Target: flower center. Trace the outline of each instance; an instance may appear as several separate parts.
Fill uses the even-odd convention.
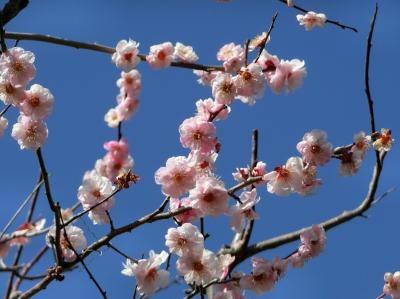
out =
[[[202,271],[204,268],[203,264],[200,262],[194,262],[193,265],[193,269],[198,272]]]
[[[199,132],[195,132],[193,135],[194,140],[200,140],[202,136],[203,135]]]
[[[289,177],[290,173],[288,169],[287,169],[283,166],[279,166],[274,169],[277,173],[277,178],[280,179],[287,179]]]
[[[125,60],[131,62],[132,56],[133,58],[133,53],[125,53],[123,56]]]
[[[29,103],[32,107],[36,107],[40,105],[40,101],[39,97],[35,96],[31,96],[33,97],[30,97],[28,101],[29,101]]]
[[[165,55],[164,51],[160,51],[159,53],[158,51],[157,58],[160,60],[165,60],[166,58],[166,53]]]
[[[101,192],[98,190],[94,190],[92,193],[93,196],[97,198],[100,198],[101,196]]]
[[[215,197],[213,193],[208,193],[203,196],[203,201],[204,201],[208,203],[210,203],[214,201],[215,199]]]
[[[314,154],[316,154],[321,152],[321,149],[319,145],[312,145],[311,148],[311,152]]]
[[[156,268],[152,268],[150,269],[149,269],[146,275],[146,279],[148,279],[155,280],[156,278],[157,270]]]
[[[241,74],[242,78],[246,81],[248,81],[252,78],[252,74],[248,71],[245,71]]]
[[[21,62],[17,61],[13,63],[13,69],[17,72],[22,72],[24,69],[23,64]]]
[[[15,88],[10,84],[7,84],[5,87],[5,89],[6,93],[11,94],[13,94],[15,92]]]

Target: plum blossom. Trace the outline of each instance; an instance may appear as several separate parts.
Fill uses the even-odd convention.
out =
[[[180,141],[183,147],[188,148],[192,150],[199,150],[204,153],[208,153],[215,149],[216,142],[216,130],[215,125],[211,122],[206,121],[199,117],[190,117],[192,118],[185,119],[179,128],[180,137]]]
[[[238,168],[237,167],[236,172],[232,173],[234,179],[238,182],[243,182],[250,178],[250,171],[249,167],[245,168]],[[266,172],[266,163],[262,161],[258,161],[251,171],[251,177],[263,176]],[[260,181],[255,183],[249,186],[248,189],[252,189],[252,186],[257,185],[258,185],[266,183],[262,180]]]
[[[196,102],[197,111],[198,115],[202,120],[206,121],[210,121],[211,119],[212,118],[216,120],[226,119],[230,110],[230,108],[213,100],[212,98],[207,98],[209,99],[201,100],[201,99]]]
[[[225,45],[219,50],[217,54],[217,58],[219,61],[223,61],[223,65],[226,72],[233,73],[237,72],[244,65],[245,61],[245,54],[244,50],[241,45],[237,45],[233,43],[230,43]]]
[[[258,257],[252,257],[252,268],[253,266],[252,274],[244,276],[240,279],[240,285],[242,288],[249,289],[253,291],[259,295],[266,292],[270,291],[274,286],[276,282],[286,270],[287,266],[287,262],[283,260],[277,258],[272,262],[262,258]]]
[[[106,142],[104,145],[104,149],[108,151],[108,156],[109,154],[110,158],[116,161],[121,162],[125,160],[129,154],[128,141],[124,138],[123,138],[119,140],[118,141],[114,140]]]
[[[203,215],[208,215],[216,217],[223,213],[227,212],[228,208],[228,194],[223,184],[223,182],[212,176],[205,176],[200,178],[196,181],[196,185],[194,189],[190,190],[189,197],[192,202],[192,207],[199,210]]]
[[[0,119],[0,138],[4,133],[4,132],[6,129],[8,125],[8,121],[5,117],[1,116]]]
[[[192,208],[192,209],[175,216],[175,219],[180,222],[178,223],[180,224],[192,222],[200,217],[201,212],[197,210]],[[179,209],[187,207],[191,207],[191,202],[189,198],[184,198],[180,200],[177,198],[170,198],[170,210],[173,212]]]
[[[138,108],[139,104],[139,100],[128,95],[129,96],[121,98],[123,97],[118,98],[119,103],[115,109],[118,115],[118,117],[121,121],[125,121],[131,118],[131,116],[135,113]]]
[[[38,84],[33,84],[28,91],[25,92],[25,96],[23,101],[21,102],[20,107],[22,111],[26,116],[30,116],[33,119],[43,120],[51,113],[53,106],[54,98],[50,91],[42,86]]]
[[[232,75],[228,73],[219,73],[215,78],[212,83],[212,93],[216,101],[217,102],[221,104],[230,105],[233,101],[237,94],[236,86],[235,86]]]
[[[260,48],[270,41],[270,36],[268,36],[268,41],[267,38],[267,32],[263,32],[262,34],[258,35],[252,39],[251,39],[248,47],[250,52],[251,51],[252,51],[256,49],[256,48]]]
[[[373,146],[375,150],[380,151],[386,151],[386,152],[390,150],[394,141],[394,140],[391,135],[391,130],[383,128],[382,128],[380,133],[375,134],[377,135],[375,141],[373,142]]]
[[[200,255],[184,255],[177,260],[176,265],[177,270],[180,275],[183,275],[185,280],[188,284],[195,283],[198,285],[206,284],[216,277],[217,273],[216,268],[217,270],[218,260],[215,254],[208,250],[204,249]]]
[[[271,77],[275,72],[280,63],[280,61],[278,57],[269,53],[265,50],[263,50],[257,62],[260,65],[267,80],[269,82]]]
[[[167,160],[165,167],[161,167],[156,171],[155,176],[155,182],[160,185],[162,185],[162,189],[163,193],[172,197],[178,197],[182,195],[188,191],[195,186],[195,181],[196,171],[194,167],[190,164],[187,158],[182,156],[172,157]]]
[[[47,139],[48,134],[48,130],[46,124],[42,121],[33,119],[30,117],[21,114],[18,118],[18,122],[13,125],[12,132],[12,136],[19,144],[21,149],[29,149],[36,150],[44,144]]]
[[[245,274],[241,273],[235,272],[232,275],[233,281],[226,283],[220,283],[214,284],[207,288],[207,295],[209,299],[245,299],[244,294],[244,292],[240,285],[239,280]]]
[[[367,152],[370,145],[371,138],[370,136],[365,134],[366,133],[362,131],[354,135],[353,142],[354,145],[352,146],[351,151],[354,152],[359,152],[359,153],[363,158],[366,153]]]
[[[34,65],[35,57],[33,53],[29,51],[25,51],[23,48],[17,47],[13,47],[2,53],[0,59],[0,70],[3,78],[6,78],[11,85],[15,87],[20,86],[24,88],[27,84],[27,83],[33,79],[36,73],[36,69]]]
[[[11,84],[8,80],[2,77],[0,77],[0,98],[4,103],[6,105],[12,104],[14,106],[18,106],[19,104],[23,99],[25,95],[24,87],[20,85],[15,86]]]
[[[313,193],[317,187],[319,187],[322,183],[321,179],[316,179],[317,167],[314,165],[307,164],[303,169],[303,177],[302,188],[297,192],[301,195],[304,196],[309,195]]]
[[[207,86],[211,85],[216,76],[222,72],[216,71],[209,71],[197,70],[193,70],[193,72],[196,76],[200,77],[197,81],[199,84]]]
[[[246,191],[242,192],[240,196],[241,203],[237,202],[236,205],[230,208],[229,214],[231,218],[230,225],[235,232],[239,233],[242,231],[245,219],[250,220],[258,219],[259,215],[252,208],[260,201],[260,197],[257,197],[257,192],[255,188],[250,191]]]
[[[303,82],[303,78],[306,76],[307,72],[305,66],[305,62],[298,59],[293,59],[291,60],[281,60],[279,64],[274,71],[266,74],[267,79],[269,84],[271,88],[274,92],[278,93],[284,90],[286,93],[295,89],[301,86]]]
[[[290,262],[294,268],[299,268],[303,267],[304,262],[319,255],[323,250],[325,246],[326,240],[325,229],[321,226],[317,225],[313,225],[312,227],[304,231],[300,236],[301,245],[299,247],[298,251],[289,257]]]
[[[215,153],[210,154],[208,153],[202,153],[202,152],[198,150],[194,150],[189,154],[188,158],[190,162],[196,170],[197,174],[197,176],[207,175],[211,173],[214,168],[214,165],[216,160],[219,154]]]
[[[112,128],[117,128],[122,119],[119,114],[117,110],[118,109],[112,108],[105,114],[104,119],[108,126]]]
[[[333,148],[332,144],[327,141],[327,133],[321,130],[315,129],[310,132],[305,133],[302,141],[297,144],[297,149],[303,156],[304,162],[309,163],[313,165],[324,165],[330,160],[333,153]]]
[[[230,265],[234,262],[235,258],[235,257],[229,254],[222,254],[218,256],[218,262],[217,273],[218,279],[222,280],[226,278],[228,276],[229,270]]]
[[[265,85],[265,79],[260,64],[252,63],[247,66],[240,69],[239,74],[234,77],[233,81],[237,91],[237,98],[243,102],[251,105],[255,104],[255,99],[263,96]]]
[[[149,259],[141,259],[136,262],[129,259],[128,258],[125,264],[123,264],[124,268],[121,272],[123,275],[130,276],[134,276],[136,280],[137,284],[137,288],[138,292],[142,295],[149,295],[155,292],[159,289],[167,286],[169,279],[169,272],[163,269],[159,269],[162,264],[167,260],[168,256],[167,252],[163,251],[159,254],[156,254],[152,249],[149,253]]]
[[[188,255],[201,255],[203,251],[204,247],[204,238],[196,226],[195,226],[190,223],[183,223],[180,227],[176,228],[169,228],[166,237],[166,245],[171,253],[175,253],[179,256]]]
[[[136,98],[139,94],[141,90],[141,76],[139,72],[135,69],[132,70],[128,72],[121,72],[121,77],[117,80],[116,85],[120,88],[121,92],[124,96],[124,98],[126,94],[132,97]]]
[[[103,200],[107,198],[112,194],[113,190],[112,184],[110,180],[106,177],[100,175],[95,171],[91,171],[85,173],[82,184],[78,190],[78,198],[81,203],[84,210],[88,210]],[[113,196],[103,203],[90,211],[89,213],[89,217],[93,222],[95,224],[101,224],[108,223],[109,219],[106,213],[112,207],[114,200]]]
[[[392,299],[399,299],[400,297],[400,271],[396,271],[394,274],[389,272],[385,273],[384,277],[384,281],[385,283],[383,289],[384,294],[387,295],[391,296]]]
[[[357,151],[350,152],[352,151],[344,153],[340,156],[341,163],[339,167],[339,173],[344,176],[351,176],[355,174],[358,171],[362,164],[363,159],[362,161],[363,155],[362,157],[362,152],[358,151]]]
[[[197,55],[191,46],[186,46],[183,44],[179,42],[178,41],[175,45],[174,49],[173,56],[174,61],[178,61],[190,63],[194,63],[199,59]]]
[[[303,160],[299,157],[292,157],[287,160],[286,165],[279,166],[274,169],[274,171],[268,173],[263,176],[263,181],[268,181],[267,186],[268,192],[273,193],[279,196],[285,196],[292,192],[298,192],[302,189],[303,183]]]
[[[60,245],[63,257],[68,262],[73,261],[76,257],[75,253],[71,248],[71,244],[77,253],[78,251],[86,247],[87,243],[83,230],[76,226],[68,225],[65,229],[68,239],[66,239],[64,233],[64,229],[61,230],[60,237]],[[46,243],[48,247],[52,247],[55,239],[56,231],[55,226],[51,226],[50,230],[46,236]]]
[[[136,67],[140,60],[138,56],[139,52],[138,48],[140,44],[130,39],[128,40],[122,40],[118,42],[116,46],[116,50],[112,56],[112,60],[116,65],[119,68],[126,72],[128,72]]]
[[[309,31],[316,26],[322,27],[324,26],[327,19],[325,14],[321,13],[316,13],[312,11],[308,11],[305,15],[298,14],[296,17],[300,24],[300,25],[304,25],[306,31]]]
[[[151,46],[149,55],[146,56],[146,59],[150,66],[155,69],[159,69],[167,67],[170,65],[173,59],[174,48],[171,42],[165,42],[164,43],[156,45]]]

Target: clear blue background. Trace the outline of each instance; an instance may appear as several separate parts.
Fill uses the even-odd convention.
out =
[[[130,38],[140,42],[141,53],[147,53],[150,45],[168,41],[192,45],[200,57],[200,63],[216,64],[215,54],[222,45],[231,42],[240,43],[266,29],[275,11],[280,13],[267,50],[283,59],[297,58],[306,60],[308,75],[302,88],[288,95],[275,95],[269,89],[253,108],[238,102],[233,105],[229,120],[218,123],[218,136],[222,144],[216,172],[229,187],[234,184],[231,174],[235,168],[249,164],[251,132],[256,127],[260,132],[259,158],[268,164],[268,170],[285,162],[288,157],[297,154],[295,146],[305,132],[318,128],[325,130],[335,147],[352,141],[353,134],[361,130],[369,131],[369,120],[363,81],[363,73],[366,39],[375,1],[294,1],[308,9],[326,13],[328,17],[359,28],[359,34],[330,25],[307,32],[295,21],[297,12],[276,1],[236,0],[226,3],[214,1],[94,1],[58,1],[42,0],[33,2],[5,28],[9,31],[42,33],[83,41],[115,46],[119,40]],[[76,194],[84,172],[92,168],[96,160],[104,155],[103,142],[116,138],[116,131],[107,127],[103,120],[106,111],[115,105],[119,72],[106,54],[22,40],[19,45],[36,54],[37,77],[32,81],[49,88],[55,96],[54,112],[48,120],[49,138],[43,150],[49,172],[54,196],[66,208],[78,201]],[[368,219],[359,218],[330,231],[325,252],[299,270],[290,269],[287,274],[265,298],[375,298],[381,293],[384,272],[399,270],[399,192],[394,192],[367,212]],[[179,143],[178,127],[184,119],[193,115],[197,99],[211,97],[211,89],[198,85],[191,70],[171,68],[155,72],[142,62],[139,66],[143,81],[140,108],[133,119],[123,125],[124,136],[128,139],[135,162],[135,172],[141,176],[140,183],[118,196],[112,215],[117,226],[128,223],[158,206],[163,197],[153,178],[154,173],[169,157],[188,153]],[[370,151],[359,174],[350,178],[339,177],[337,160],[320,169],[319,175],[325,182],[316,195],[305,198],[294,196],[281,198],[268,194],[264,188],[259,190],[262,200],[258,208],[262,217],[256,224],[253,242],[271,237],[319,222],[357,206],[366,194],[375,156]],[[392,128],[395,137],[399,131],[399,77],[400,21],[398,14],[400,3],[395,0],[383,0],[380,4],[372,52],[371,71],[371,88],[375,102],[377,126]],[[35,154],[31,151],[21,151],[9,134],[17,115],[15,110],[6,113],[11,125],[0,141],[1,149],[0,186],[2,203],[0,223],[3,226],[32,188],[39,171]],[[120,274],[124,259],[104,247],[101,252],[92,254],[86,261],[110,298],[131,298],[135,280]],[[164,235],[173,222],[166,221],[145,226],[115,240],[114,245],[137,258],[153,249],[158,252],[164,249]],[[100,298],[99,293],[82,269],[67,274],[64,283],[54,282],[36,298]],[[217,251],[221,244],[230,242],[232,235],[226,218],[206,220],[206,229],[211,235],[205,246]],[[399,150],[397,144],[387,158],[378,194],[398,185]],[[107,232],[108,226],[96,227],[86,218],[77,224],[84,229],[90,243]],[[298,241],[281,248],[263,253],[264,258],[282,257],[296,248]],[[181,298],[184,287],[175,285],[155,296],[157,298]],[[26,262],[43,243],[43,236],[32,241],[22,260]],[[36,215],[51,219],[46,200],[42,193]],[[53,260],[49,254],[31,274],[44,273]],[[6,274],[0,274],[1,291],[5,283]],[[250,260],[243,264],[243,269],[249,270]],[[12,251],[6,261],[10,263],[14,255]],[[257,298],[253,293],[247,292],[248,298]],[[31,284],[23,284],[24,290]]]

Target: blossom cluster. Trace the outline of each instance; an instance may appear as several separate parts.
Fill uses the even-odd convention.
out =
[[[19,109],[20,113],[18,120],[13,126],[11,135],[18,143],[21,149],[29,149],[36,150],[44,144],[47,139],[48,133],[47,124],[43,121],[51,114],[53,107],[54,97],[48,89],[38,84],[33,84],[27,89],[29,82],[36,76],[36,69],[34,64],[35,58],[34,54],[19,47],[13,47],[3,52],[0,57],[0,99],[7,105],[11,105]],[[0,119],[0,137],[9,123],[3,115]]]
[[[391,296],[392,299],[399,299],[400,297],[400,271],[395,271],[397,272],[393,273],[388,272],[384,274],[384,282],[383,293],[386,295]]]

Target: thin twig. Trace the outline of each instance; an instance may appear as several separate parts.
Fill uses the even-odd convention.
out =
[[[9,104],[0,112],[0,117],[2,117],[8,110],[8,109],[13,105]]]
[[[278,13],[277,11],[273,17],[272,16],[272,21],[270,26],[268,30],[266,35],[265,40],[261,46],[259,51],[258,55],[254,61],[254,63],[257,63],[262,53],[265,48],[267,41],[268,43],[268,38],[269,38],[272,31],[274,27],[275,22],[278,15]]]
[[[63,226],[63,235],[65,240],[67,241],[69,249],[73,251],[75,255],[77,260],[81,263],[87,273],[89,277],[93,282],[101,294],[104,299],[107,299],[106,291],[102,289],[102,288],[95,278],[94,276],[89,269],[84,261],[80,256],[73,246],[70,240],[69,239],[63,219],[61,218],[61,222]],[[60,207],[57,203],[57,208],[60,212]]]
[[[138,262],[138,260],[131,257],[120,250],[109,242],[105,245],[110,248],[117,253],[125,258],[130,260],[136,263]]]
[[[26,223],[30,223],[32,221],[33,215],[36,205],[41,186],[43,182],[42,174],[40,173],[36,184],[34,189],[29,196],[30,199],[32,199],[31,206],[28,212],[26,219]],[[13,282],[16,275],[20,278],[22,278],[23,277],[18,274],[14,272],[10,274],[8,282],[6,294],[5,298],[9,298],[10,295],[13,289]],[[14,266],[18,265],[23,252],[24,245],[20,245],[18,248],[14,258],[13,264]]]
[[[359,31],[354,27],[353,27],[346,25],[343,24],[338,21],[333,20],[329,19],[327,19],[326,22],[337,26],[344,30],[344,29],[348,29],[353,31],[357,33]],[[292,8],[293,8],[304,13],[306,13],[310,11],[296,5],[293,5]],[[286,5],[287,5],[287,1],[285,0],[278,0]]]

